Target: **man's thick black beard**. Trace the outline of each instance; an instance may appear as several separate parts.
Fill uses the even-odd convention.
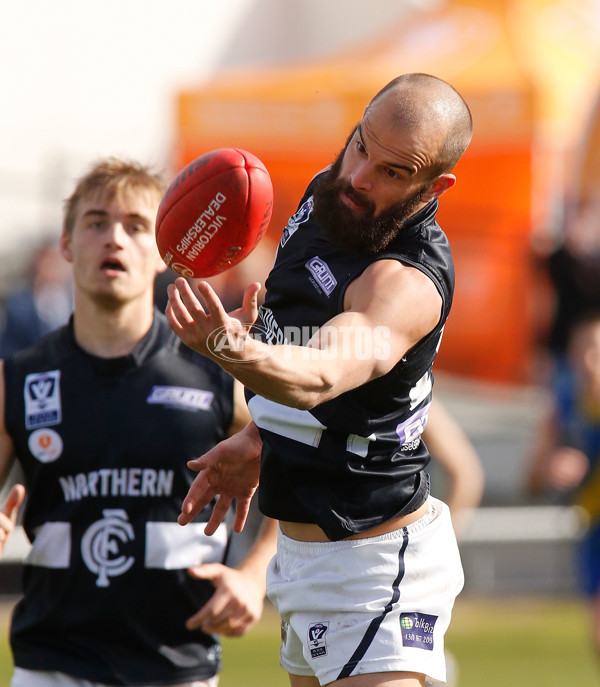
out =
[[[314,216],[327,239],[347,252],[374,254],[384,251],[398,235],[409,217],[415,212],[426,188],[421,189],[410,198],[398,203],[375,217],[374,203],[355,190],[347,181],[338,178],[345,149],[340,154],[329,171],[317,182],[314,193]],[[360,216],[353,212],[341,199],[343,192],[365,211]]]

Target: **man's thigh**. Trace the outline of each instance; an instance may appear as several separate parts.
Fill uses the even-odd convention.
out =
[[[414,673],[394,672],[396,673],[375,673],[349,677],[342,680],[329,683],[326,687],[423,687],[425,683],[425,676]],[[291,675],[289,675],[290,683],[291,687],[320,687],[317,678]]]

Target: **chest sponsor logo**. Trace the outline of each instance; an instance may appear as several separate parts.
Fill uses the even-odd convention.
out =
[[[283,247],[299,227],[299,225],[307,221],[311,215],[314,204],[313,197],[311,196],[288,221],[287,225],[284,229],[280,243],[281,247]]]
[[[317,256],[315,256],[306,262],[305,266],[313,277],[311,280],[319,290],[329,297],[337,285],[337,282],[326,262]]]
[[[36,459],[42,463],[50,463],[56,460],[62,455],[63,449],[63,443],[62,439],[58,433],[51,429],[43,428],[45,429],[38,429],[32,432],[28,439],[28,446],[31,453]]]
[[[152,404],[156,404],[173,407],[178,407],[191,410],[203,410],[208,411],[211,407],[214,396],[213,392],[197,389],[173,386],[154,386],[147,399],[147,403]]]
[[[35,429],[39,427],[60,424],[62,419],[60,392],[60,369],[46,372],[33,373],[26,376],[24,387],[25,411],[25,424],[27,429]]]
[[[122,509],[103,509],[103,518],[90,525],[82,537],[81,546],[81,552],[84,563],[93,574],[97,575],[96,586],[101,587],[108,587],[110,583],[109,578],[124,574],[134,564],[134,558],[121,553],[119,549],[135,538],[134,531],[126,512]]]
[[[411,613],[401,613],[400,618],[400,624],[402,635],[402,640],[403,646],[413,647],[431,651],[434,649],[434,629],[438,616],[416,612]]]
[[[308,631],[308,640],[311,657],[316,658],[327,655],[326,635],[328,628],[328,622],[318,622],[309,626]]]

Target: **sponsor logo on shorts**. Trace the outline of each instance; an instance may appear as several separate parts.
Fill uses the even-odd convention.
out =
[[[432,651],[434,647],[434,638],[433,633],[438,616],[416,612],[411,613],[402,613],[400,616],[400,624],[402,635],[402,642],[404,647],[413,647],[422,649]]]
[[[318,622],[309,626],[308,631],[308,641],[310,653],[312,658],[316,658],[327,655],[326,636],[329,623],[327,622]]]

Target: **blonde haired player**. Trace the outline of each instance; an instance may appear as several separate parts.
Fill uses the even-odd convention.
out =
[[[14,611],[11,626],[11,644],[16,668],[11,687],[97,687],[107,685],[164,685],[174,687],[214,687],[220,667],[219,634],[240,636],[256,621],[263,608],[265,568],[274,548],[274,525],[266,520],[264,532],[237,570],[224,565],[232,527],[224,522],[213,538],[204,537],[202,521],[210,518],[210,503],[187,534],[175,521],[192,478],[185,463],[244,425],[249,418],[242,395],[234,393],[234,380],[211,362],[182,345],[153,304],[154,276],[164,268],[156,247],[153,222],[165,187],[161,177],[138,163],[111,159],[99,161],[81,178],[66,205],[60,245],[63,257],[73,265],[75,310],[68,325],[40,340],[36,345],[4,361],[0,371],[0,475],[4,480],[15,455],[23,469],[28,498],[22,521],[33,548],[24,563],[24,594]],[[26,489],[19,484],[12,489],[0,518],[0,546],[12,529]]]

